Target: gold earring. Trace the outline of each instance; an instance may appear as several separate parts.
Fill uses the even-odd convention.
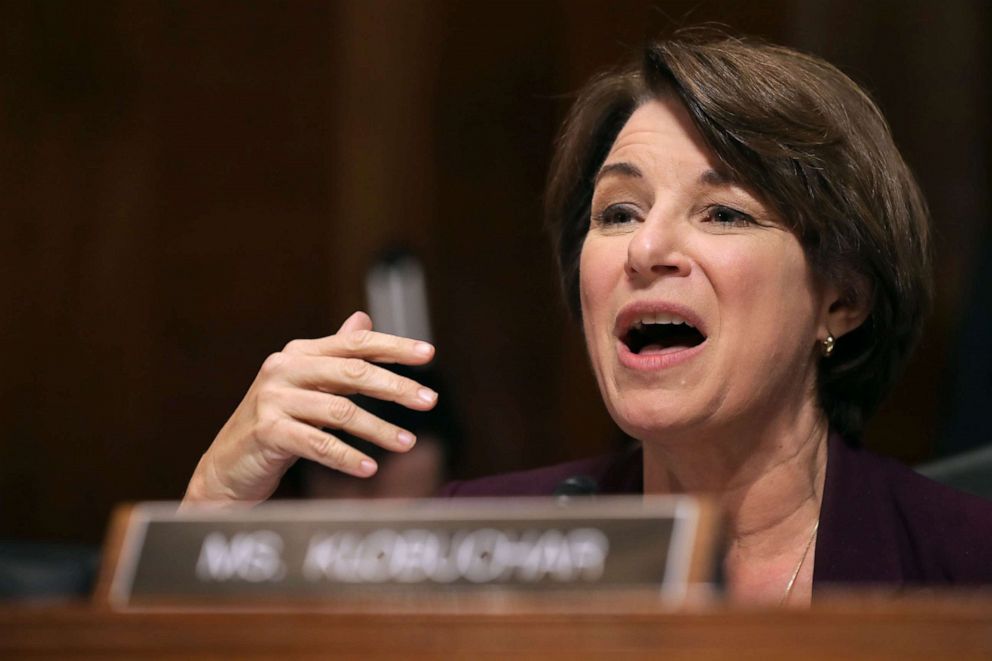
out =
[[[828,333],[827,337],[820,342],[822,354],[825,358],[829,358],[832,354],[834,350],[835,346],[835,339],[832,335]]]

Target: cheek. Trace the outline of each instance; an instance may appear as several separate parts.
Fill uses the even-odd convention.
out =
[[[710,278],[718,295],[726,295],[728,300],[756,302],[763,306],[785,304],[781,307],[793,309],[787,302],[798,296],[807,299],[811,296],[809,288],[811,279],[804,255],[798,245],[792,245],[792,240],[767,244],[745,244],[737,246],[732,250],[712,251],[708,262]]]
[[[580,257],[580,297],[584,326],[588,337],[591,330],[599,321],[607,302],[609,295],[611,278],[610,273],[610,263],[607,246],[593,238],[587,237],[582,249]]]
[[[735,332],[744,332],[755,345],[762,345],[771,354],[791,353],[797,345],[804,346],[815,323],[816,297],[811,275],[801,248],[790,238],[781,242],[754,246],[749,250],[734,250],[721,255],[719,263],[711,262],[714,268],[713,285],[729,316],[725,321],[735,324]],[[736,328],[739,323],[744,329]]]
[[[626,252],[617,237],[587,236],[580,257],[580,299],[586,348],[595,373],[602,387],[603,368],[613,347],[612,332],[617,287],[623,277]]]

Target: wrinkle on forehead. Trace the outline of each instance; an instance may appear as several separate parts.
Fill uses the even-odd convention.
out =
[[[633,165],[655,165],[655,159],[666,155],[661,150],[667,147],[678,147],[686,168],[693,172],[679,172],[680,175],[699,176],[707,185],[723,185],[734,182],[734,178],[709,146],[693,123],[687,110],[681,102],[671,97],[663,97],[645,102],[634,111],[617,136],[605,161],[606,166],[617,161],[629,160]],[[624,159],[620,156],[629,150],[636,150],[636,158]]]

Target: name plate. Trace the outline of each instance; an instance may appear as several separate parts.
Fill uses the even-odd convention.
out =
[[[178,512],[176,503],[140,503],[120,513],[109,543],[99,591],[115,607],[166,604],[249,605],[253,603],[322,600],[359,595],[464,593],[486,590],[535,592],[652,587],[668,599],[681,600],[690,584],[708,581],[713,571],[713,521],[704,502],[692,497],[600,497],[559,504],[550,499],[270,502],[249,510],[202,510]]]

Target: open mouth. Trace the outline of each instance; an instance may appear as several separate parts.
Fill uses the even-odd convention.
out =
[[[706,340],[706,336],[684,319],[676,315],[663,313],[640,316],[620,339],[634,354],[650,353],[676,349],[686,349],[698,346]]]

